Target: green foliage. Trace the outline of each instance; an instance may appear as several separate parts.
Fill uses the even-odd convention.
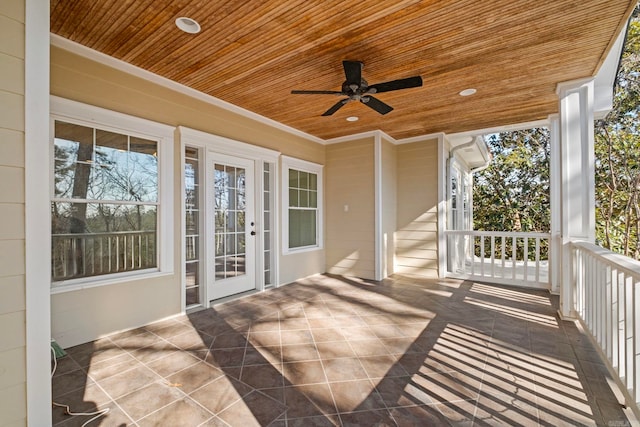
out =
[[[493,156],[490,166],[484,170],[474,175],[474,230],[498,231],[546,232],[550,231],[550,202],[549,181],[550,135],[547,128],[533,128],[526,130],[507,132],[491,135],[486,139]]]
[[[548,128],[533,128],[531,129],[493,134],[485,139],[492,153],[493,158],[488,168],[474,175],[474,230],[491,231],[550,232],[550,134]],[[540,251],[542,259],[548,259],[548,242],[544,241]],[[524,255],[524,242],[519,242],[515,248],[519,258]],[[534,256],[534,240],[528,242],[528,253],[530,258]],[[510,254],[512,250],[512,242],[509,238],[506,243],[506,251]],[[490,243],[485,241],[485,253],[490,253]],[[498,251],[494,256],[501,256]]]
[[[639,243],[640,229],[640,130],[638,126],[638,114],[640,110],[640,26],[639,9],[636,8],[628,29],[627,38],[616,80],[613,108],[604,120],[598,120],[595,124],[596,194],[596,233],[598,244],[613,251],[640,260],[640,247]]]

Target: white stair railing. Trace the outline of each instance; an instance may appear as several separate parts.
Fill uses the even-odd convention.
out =
[[[640,262],[634,260],[590,243],[576,241],[571,243],[572,263],[572,282],[575,298],[574,307],[576,314],[599,348],[603,356],[617,375],[629,407],[633,409],[636,416],[640,416]]]
[[[549,270],[548,253],[550,237],[549,233],[504,232],[492,231],[453,230],[446,230],[448,249],[448,276],[453,277],[513,285],[548,288],[549,284]]]

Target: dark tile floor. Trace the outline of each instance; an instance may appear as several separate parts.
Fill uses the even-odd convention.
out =
[[[59,361],[53,381],[53,400],[70,405],[75,412],[109,408],[109,413],[89,425],[122,426],[287,426],[376,425],[381,426],[468,425],[587,425],[622,426],[629,422],[612,381],[593,347],[574,323],[558,321],[556,298],[544,292],[449,280],[423,280],[401,277],[374,283],[329,276],[315,276],[296,283],[222,304],[188,316],[181,316],[72,348]],[[52,415],[55,426],[79,426],[91,416],[70,417],[54,407]]]

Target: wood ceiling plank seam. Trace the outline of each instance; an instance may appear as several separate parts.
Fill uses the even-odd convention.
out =
[[[629,1],[587,1],[580,3],[571,0],[539,3],[521,1],[469,2],[440,1],[429,4],[431,14],[407,20],[428,4],[423,3],[400,9],[385,20],[365,25],[352,25],[351,30],[318,40],[313,35],[322,25],[311,26],[307,33],[289,37],[295,26],[285,24],[289,14],[276,10],[271,17],[286,20],[282,28],[272,23],[262,22],[250,36],[240,36],[226,56],[205,71],[220,79],[226,73],[239,80],[238,69],[252,76],[243,84],[249,87],[241,91],[226,81],[215,90],[215,96],[302,130],[313,129],[312,134],[358,130],[365,131],[379,128],[389,134],[411,136],[412,132],[446,131],[513,120],[519,117],[544,117],[557,109],[556,82],[574,76],[584,76],[597,67],[598,57],[612,41],[611,28],[625,22],[618,11],[629,8]],[[413,91],[384,94],[384,100],[397,109],[392,114],[382,117],[356,103],[350,103],[331,118],[319,118],[315,106],[332,99],[293,100],[287,95],[293,83],[338,85],[343,81],[341,59],[364,59],[366,63],[364,77],[372,83],[398,78],[404,73],[421,74],[426,85]],[[191,44],[162,38],[163,31],[152,32],[131,25],[123,31],[136,31],[138,44],[132,49],[133,40],[119,48],[147,67],[155,66],[154,58],[166,59],[168,50],[198,49]],[[108,10],[95,9],[77,17],[75,32],[94,31],[97,45],[106,46],[114,42],[101,29],[120,30],[103,16],[119,17],[112,11],[123,3]],[[263,43],[259,38],[266,32],[284,38],[298,50],[311,34],[313,39],[307,50],[280,53],[275,37]],[[476,84],[484,97],[463,99],[457,97],[457,85]],[[357,124],[344,125],[345,114],[354,112],[362,118]],[[173,63],[167,62],[166,70],[176,73],[180,65],[192,65],[179,59]],[[100,21],[93,28],[87,25],[101,11]],[[61,12],[59,1],[52,4],[52,15]],[[202,85],[213,88],[217,87],[205,78]],[[256,65],[252,70],[240,68],[240,64]],[[402,42],[393,42],[392,35],[401,37]],[[495,42],[486,40],[485,35],[494,37]],[[395,27],[390,33],[384,25]],[[225,59],[231,67],[223,69]],[[133,56],[131,49],[142,51]],[[413,28],[409,36],[401,34]],[[331,18],[323,24],[332,25]],[[217,75],[211,70],[222,70]],[[440,34],[443,40],[434,40]]]
[[[278,61],[283,57],[290,57],[295,55],[302,51],[306,50],[316,44],[318,43],[316,42],[312,43],[308,43],[296,49],[288,51],[285,55],[278,57]],[[221,77],[228,83],[233,83],[237,81],[246,77],[247,71],[242,72],[234,75],[227,78]],[[324,40],[325,39],[329,40],[335,37],[335,30],[327,35],[321,38]],[[266,60],[262,65],[263,67],[269,64],[276,59]],[[346,27],[351,27],[354,25],[364,25],[362,24],[353,24]],[[374,14],[372,19],[377,19]],[[409,1],[413,3],[414,0]]]
[[[233,73],[232,72],[232,74],[233,74]]]
[[[415,22],[411,21],[406,24],[414,28],[416,27]],[[379,38],[386,38],[388,34],[384,33],[379,36]],[[394,25],[394,29],[401,29],[397,26],[399,25]],[[411,72],[413,72],[413,70],[411,71],[407,70],[407,74]],[[368,72],[370,69],[368,66],[367,68]],[[449,28],[451,27],[447,26],[445,27]],[[414,55],[413,52],[412,55]],[[404,43],[403,46],[405,45]]]
[[[170,43],[175,43],[177,39],[186,39],[193,35],[185,33],[178,29],[175,23],[175,19],[181,16],[180,11],[183,10],[189,0],[184,0],[180,2],[173,2],[161,8],[158,8],[156,13],[152,16],[147,16],[144,23],[141,27],[142,40],[138,37],[133,37],[128,40],[115,51],[124,61],[129,62],[135,61],[139,64],[145,64],[145,68],[149,66],[146,62],[144,55],[154,51],[157,52],[162,52],[166,46],[163,41]],[[118,52],[118,51],[126,50],[126,52]]]
[[[55,22],[55,26],[50,23],[50,30],[60,34],[67,38],[71,38],[76,36],[78,27],[77,22],[78,20],[82,21],[90,12],[95,5],[89,5],[89,8],[84,2],[64,2],[61,4],[62,10],[58,11],[56,16],[60,16],[61,19]],[[56,10],[50,10],[50,16],[54,16],[52,14]]]
[[[138,31],[137,23],[145,22],[145,20],[138,17],[141,15],[147,16],[150,10],[157,10],[161,8],[160,3],[155,0],[137,0],[134,8],[131,13],[125,18],[120,19],[120,24],[114,33],[118,35],[116,37],[112,37],[104,44],[102,48],[104,52],[108,52],[109,55],[117,58],[122,59],[121,53],[119,53],[119,49],[126,44],[132,39],[136,39]]]
[[[183,67],[190,67],[193,62],[198,61],[199,56],[210,56],[210,51],[215,50],[220,42],[217,37],[217,33],[213,28],[217,28],[216,24],[226,17],[222,14],[213,14],[218,17],[215,21],[211,19],[210,11],[217,10],[217,4],[206,2],[203,8],[191,12],[192,9],[185,9],[180,15],[190,17],[200,23],[202,30],[199,34],[192,36],[186,34],[182,39],[187,40],[178,47],[172,46],[176,44],[173,39],[168,39],[166,43],[156,49],[153,65],[150,65],[148,70],[172,79],[172,69],[178,66]],[[203,39],[212,46],[209,50],[201,48]],[[238,0],[238,8],[246,4],[246,0]],[[225,7],[227,7],[234,2],[225,2]]]
[[[91,12],[87,14],[86,19],[83,19],[76,23],[76,31],[71,39],[76,42],[95,49],[93,45],[105,35],[100,32],[95,30],[98,26],[105,22],[108,22],[111,16],[119,16],[118,9],[102,2],[97,1],[92,4]],[[121,2],[123,3],[117,7],[125,7],[127,6],[127,2]],[[93,34],[93,38],[89,37]]]
[[[198,68],[200,63],[211,62],[211,58],[216,58],[215,62],[211,63],[214,65],[209,64],[208,66],[215,67],[220,67],[219,62],[217,59],[217,53],[221,47],[215,44],[212,48],[204,52],[196,51],[197,47],[192,50],[198,54],[192,56],[193,58],[189,67],[187,67],[184,73],[176,72],[178,73],[171,73],[172,77],[186,84],[191,84],[183,79],[193,74],[193,70]],[[157,64],[157,66],[150,68],[155,72],[164,73],[168,71],[167,68],[166,61]],[[203,56],[208,59],[200,59],[197,55]],[[177,57],[180,61],[184,61],[182,57]]]
[[[203,68],[200,73],[191,73],[189,80],[184,80],[180,74],[176,77],[182,79],[186,84],[196,86],[207,80],[212,72],[216,72],[216,80],[224,82],[224,75],[221,75],[220,64],[225,64],[224,71],[232,66],[232,63],[226,59],[230,58],[234,58],[233,63],[242,67],[244,71],[248,69],[253,71],[256,65],[251,62],[259,58],[258,52],[267,52],[265,43],[261,43],[252,50],[246,48],[245,42],[253,38],[257,38],[255,33],[250,32],[237,39],[232,43],[219,48],[211,55],[217,60],[211,66],[216,68],[216,70],[210,70]],[[280,48],[282,41],[277,39],[278,34],[274,34],[266,43],[274,43]],[[236,48],[242,46],[242,50]],[[287,31],[284,28],[282,32]],[[248,36],[248,39],[243,39]]]
[[[195,84],[198,78],[197,74],[194,70],[199,69],[206,79],[207,75],[214,73],[217,75],[218,69],[223,62],[220,58],[220,50],[230,50],[234,52],[238,52],[236,41],[233,42],[216,45],[205,53],[204,58],[199,59],[197,58],[185,72],[175,74],[174,78],[180,81],[184,84],[191,86]],[[215,58],[215,62],[212,62],[211,58]],[[202,56],[199,51],[198,54]]]
[[[108,55],[109,53],[104,48],[103,44],[109,36],[111,28],[115,26],[119,17],[127,14],[131,7],[135,5],[136,0],[125,0],[115,3],[95,2],[104,5],[108,5],[104,14],[98,13],[94,13],[88,20],[84,22],[81,28],[85,28],[89,30],[82,36],[79,35],[71,40],[82,44],[95,50],[99,51]],[[101,8],[96,11],[104,11],[105,9]]]
[[[521,67],[516,65],[515,67],[514,65],[514,71],[521,71]],[[455,91],[456,95],[459,90],[459,88],[458,87]],[[466,74],[466,70],[462,70],[465,72]],[[478,64],[473,64],[474,66]],[[478,74],[482,74],[482,71],[481,73]],[[269,89],[269,87],[266,88]],[[466,68],[465,66],[464,68]],[[456,78],[455,80],[457,80]],[[564,52],[563,53],[564,55]]]

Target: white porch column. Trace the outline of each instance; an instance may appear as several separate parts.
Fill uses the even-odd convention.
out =
[[[552,188],[559,192],[559,197],[552,197],[552,212],[560,210],[560,218],[555,225],[560,238],[562,248],[561,252],[552,256],[561,260],[557,277],[561,280],[559,288],[560,294],[560,313],[563,317],[574,318],[575,298],[575,280],[572,276],[571,257],[569,242],[574,239],[578,239],[595,242],[595,181],[594,158],[594,79],[558,84],[557,92],[559,97],[559,149],[552,150],[552,157],[556,166],[555,171],[561,174],[551,174]]]
[[[551,210],[550,233],[551,235],[549,253],[549,273],[550,291],[554,294],[560,294],[562,279],[562,239],[562,188],[561,167],[560,122],[559,115],[556,114],[549,117],[550,143],[550,204]]]

